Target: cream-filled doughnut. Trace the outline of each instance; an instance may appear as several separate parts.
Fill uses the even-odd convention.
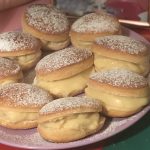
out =
[[[138,74],[128,70],[122,69],[114,69],[110,70],[106,70],[91,74],[91,75],[88,82],[88,86],[85,90],[85,92],[87,96],[98,100],[101,101],[104,108],[104,113],[109,116],[114,117],[124,117],[129,116],[139,111],[146,105],[149,103],[149,89],[147,79],[142,76]]]
[[[93,42],[97,37],[109,35],[120,34],[121,32],[121,28],[117,18],[105,12],[102,11],[98,13],[91,13],[84,16],[83,16],[74,22],[71,28],[70,34],[71,38],[71,41],[74,46],[78,48],[91,48],[91,46]]]
[[[73,96],[78,94],[82,92],[86,86],[86,83],[89,75],[93,69],[93,57],[92,52],[84,49],[79,49],[72,47],[70,47],[51,54],[47,56],[40,60],[35,69],[36,73],[36,77],[34,81],[34,84],[38,86],[47,90],[56,97],[62,97]]]
[[[28,84],[22,83],[9,83],[11,84],[7,84],[0,87],[0,125],[8,128],[15,129],[26,129],[33,128],[37,126],[38,113],[39,111],[42,107],[43,106],[51,101],[52,99],[51,95],[46,91],[42,89]]]
[[[95,40],[92,46],[92,50],[94,54],[94,60],[95,70],[97,71],[101,71],[101,70],[117,68],[120,69],[127,69],[140,74],[143,75],[147,75],[149,71],[150,67],[150,55],[148,47],[143,42],[133,39],[133,38],[121,35],[113,35],[109,36],[106,36],[98,38]]]
[[[75,97],[70,97],[66,98],[61,98],[47,104],[43,107],[42,108],[39,113],[38,126],[38,130],[41,136],[45,139],[49,141],[56,142],[68,142],[80,139],[97,132],[102,128],[105,121],[105,119],[100,113],[102,110],[100,103],[92,99],[87,98]]]
[[[40,51],[41,46],[41,42],[37,39],[28,34],[16,31],[11,31],[13,32],[9,32],[1,33],[0,36],[0,57],[4,57],[17,61],[19,65],[20,65],[23,70],[26,70],[31,68],[36,65],[37,61],[40,59],[41,53],[41,49]]]
[[[23,76],[21,68],[17,62],[12,61],[12,60],[0,57],[0,85],[6,84],[8,83],[21,82],[23,80]]]
[[[69,22],[66,15],[56,8],[55,8],[52,6],[44,4],[33,4],[27,8],[23,16],[22,23],[23,31],[29,33],[39,39],[40,39],[43,45],[43,49],[50,50],[59,50],[64,48],[68,46],[70,42],[69,35],[69,29],[70,27]]]

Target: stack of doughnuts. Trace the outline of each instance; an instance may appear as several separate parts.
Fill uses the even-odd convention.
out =
[[[92,44],[94,40],[98,37],[109,35],[120,34],[121,32],[121,28],[117,18],[105,12],[101,11],[98,13],[91,13],[84,16],[75,21],[72,26],[70,32],[71,41],[74,46],[78,48],[88,48],[90,49]]]
[[[69,97],[67,98],[61,98],[47,104],[40,110],[38,122],[38,130],[41,136],[45,139],[49,141],[58,142],[68,142],[80,139],[97,132],[103,127],[105,121],[105,117],[104,117],[100,114],[102,110],[102,107],[99,102],[96,101],[92,99],[87,98],[75,97]]]
[[[36,73],[36,77],[34,81],[34,84],[49,91],[55,97],[62,97],[73,96],[83,92],[84,88],[86,87],[86,83],[89,75],[93,69],[93,57],[92,52],[84,49],[80,49],[72,47],[70,47],[51,54],[47,56],[40,60],[35,69]]]
[[[6,127],[13,129],[26,129],[33,128],[37,126],[38,113],[39,111],[42,107],[43,106],[48,103],[52,100],[52,98],[49,94],[49,93],[44,90],[34,86],[28,84],[22,83],[14,83],[10,84],[7,84],[0,87],[0,125]]]
[[[4,58],[0,57],[0,85],[8,83],[21,82],[23,80],[23,76],[21,68],[18,63],[15,62],[9,59]]]
[[[28,34],[20,32],[14,31],[10,32],[2,33],[0,35],[0,57],[5,57],[16,61],[20,65],[23,70],[27,70],[31,68],[36,65],[37,61],[40,59],[41,55],[41,49],[40,51],[41,46],[41,42],[37,39]]]
[[[142,76],[134,72],[128,70],[122,69],[113,69],[109,70],[106,70],[98,72],[91,74],[91,75],[88,81],[88,86],[85,90],[86,95],[89,97],[93,98],[102,102],[105,114],[111,117],[126,117],[132,115],[137,112],[141,110],[143,107],[149,103],[150,94],[149,93],[149,88],[147,80]]]
[[[69,22],[66,15],[64,14],[59,10],[49,5],[43,4],[34,4],[29,7],[26,10],[23,17],[22,22],[23,31],[29,33],[42,41],[43,47],[43,49],[50,50],[59,50],[64,48],[68,46],[70,42],[69,37]]]
[[[106,36],[98,38],[95,40],[92,46],[92,50],[94,54],[94,60],[95,70],[97,71],[106,70],[114,68],[127,69],[135,72],[145,76],[146,75],[149,73],[150,65],[150,55],[148,47],[142,42],[126,36],[120,35],[112,35],[110,36]]]

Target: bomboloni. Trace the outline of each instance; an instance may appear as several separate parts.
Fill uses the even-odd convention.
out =
[[[147,79],[140,75],[131,71],[123,69],[114,69],[110,70],[106,70],[91,74],[88,81],[88,86],[85,90],[85,94],[89,97],[93,98],[101,102],[103,106],[104,110],[103,108],[105,114],[111,117],[126,117],[134,114],[139,111],[145,106],[149,103],[149,96],[150,98],[149,91],[148,83]]]
[[[72,44],[76,47],[79,48],[86,48],[91,49],[91,46],[94,40],[98,37],[109,35],[119,34],[121,33],[121,29],[120,24],[117,18],[113,16],[112,15],[102,11],[101,11],[97,13],[91,13],[81,17],[75,21],[71,27],[70,35]]]
[[[69,35],[69,31],[70,27],[69,22],[66,15],[56,8],[50,5],[42,4],[33,4],[28,7],[24,13],[22,20],[22,25],[23,31],[29,33],[37,38],[41,40],[43,46],[42,47],[43,49],[48,50],[59,50],[64,48],[68,46],[70,42]]]
[[[105,117],[101,114],[102,108],[101,104],[93,99],[80,97],[69,97],[65,98],[61,98],[49,103],[42,107],[42,108],[39,113],[38,126],[38,130],[41,136],[45,139],[49,141],[62,143],[63,142],[68,142],[78,140],[87,136],[95,133],[99,131],[103,126],[105,121]]]
[[[9,32],[1,33],[0,36],[0,57],[3,57],[11,59],[17,62],[21,66],[22,70],[27,70],[31,68],[36,65],[41,56],[41,42],[37,39],[26,33],[24,33],[17,31],[11,31],[13,32]]]
[[[53,99],[51,95],[46,91],[42,89],[28,84],[22,83],[9,83],[11,84],[7,84],[0,87],[0,125],[8,128],[15,129],[27,129],[37,127],[38,112],[45,104],[49,103]]]
[[[101,37],[96,39],[93,44],[91,49],[94,54],[94,61],[95,69],[96,71],[107,70],[115,68],[122,69],[127,69],[145,76],[146,75],[149,73],[150,67],[150,55],[148,47],[142,42],[137,40],[130,37],[125,36],[121,35],[110,35],[112,36],[107,36]]]
[[[61,97],[74,96],[84,91],[85,86],[86,88],[86,83],[90,73],[93,71],[93,57],[92,52],[88,50],[75,48],[74,47],[71,47],[64,49],[54,53],[48,55],[39,61],[35,69],[36,73],[36,76],[34,80],[34,84],[49,91],[50,93],[56,97]]]
[[[9,83],[21,82],[23,79],[23,74],[21,68],[18,63],[12,60],[0,57],[0,83],[1,85]]]

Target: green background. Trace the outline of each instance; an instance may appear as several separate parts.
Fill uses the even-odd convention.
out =
[[[122,132],[112,137],[102,145],[104,146],[103,149],[106,150],[150,150],[150,112],[146,115],[135,124],[129,128]]]

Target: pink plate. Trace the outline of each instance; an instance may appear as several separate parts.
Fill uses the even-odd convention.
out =
[[[150,109],[150,105],[146,107],[141,111],[135,115],[127,118],[114,118],[109,122],[108,122],[107,126],[104,127],[103,130],[96,134],[80,140],[72,142],[66,143],[54,143],[48,142],[42,139],[38,133],[36,129],[24,130],[13,130],[1,127],[0,128],[0,143],[16,147],[32,149],[43,149],[41,150],[47,149],[51,150],[58,149],[64,149],[82,146],[97,142],[108,138],[124,130],[135,123],[136,122],[146,114]],[[148,44],[150,43],[147,41],[142,37],[138,34],[128,29],[124,28],[124,34],[127,35],[136,39],[138,39]]]

